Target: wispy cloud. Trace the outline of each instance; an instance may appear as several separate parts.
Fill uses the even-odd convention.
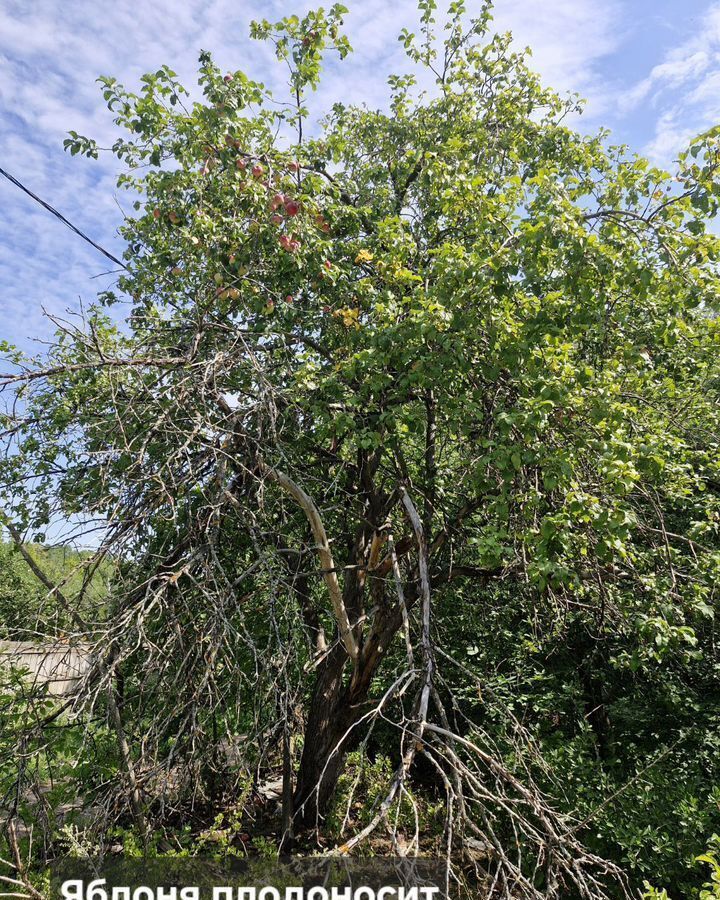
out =
[[[0,5],[0,163],[116,254],[122,249],[115,230],[122,219],[114,189],[116,168],[109,156],[96,162],[65,156],[61,140],[71,128],[109,144],[114,135],[110,113],[104,108],[95,80],[99,74],[112,74],[132,88],[142,73],[167,62],[187,84],[194,84],[198,50],[212,50],[223,69],[241,68],[281,92],[286,75],[267,46],[248,39],[248,23],[253,18],[277,19],[290,11],[301,12],[317,4],[316,0],[158,0],[143,4],[130,0],[32,0],[1,0]],[[106,262],[9,184],[0,179],[0,335],[27,344],[30,335],[48,336],[49,326],[41,319],[41,306],[59,313],[93,297],[103,281],[92,278],[106,269]],[[636,0],[496,0],[495,28],[513,30],[518,46],[533,45],[532,64],[547,82],[564,91],[573,89],[589,97],[591,120],[611,112],[623,83],[608,61],[622,45]],[[346,25],[356,52],[341,64],[333,62],[314,104],[317,115],[335,100],[383,105],[387,97],[386,75],[406,67],[397,36],[401,26],[417,24],[416,0],[351,0]],[[715,102],[709,78],[717,51],[720,11],[714,7],[707,15],[715,37],[701,39],[661,61],[636,90],[637,100],[626,90],[626,106],[691,76],[696,107],[709,111]],[[682,130],[687,120],[662,107],[658,113],[658,132],[669,145],[675,140],[673,129]],[[468,0],[470,12],[479,7],[479,0]]]
[[[611,80],[603,66],[604,60],[619,48],[624,36],[627,14],[618,0],[548,0],[540,5],[524,0],[500,0],[496,5],[494,20],[499,30],[512,30],[517,45],[528,46],[533,50],[531,64],[542,76],[546,83],[562,92],[573,91],[588,99],[588,109],[593,118],[603,113],[609,105]]]
[[[646,152],[657,161],[665,162],[679,151],[696,134],[720,122],[720,2],[713,2],[699,20],[696,33],[670,50],[662,61],[655,65],[647,75],[618,97],[619,108],[626,114],[632,114],[641,106],[650,106],[655,112],[656,122],[653,135],[646,147]]]

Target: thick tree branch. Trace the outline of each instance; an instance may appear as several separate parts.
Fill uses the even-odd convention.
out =
[[[358,648],[344,601],[326,531],[320,513],[311,497],[289,476],[261,462],[261,472],[276,483],[294,499],[306,515],[314,536],[323,571],[323,577],[327,586],[333,611],[340,633],[341,638],[349,656],[356,664],[358,657]]]

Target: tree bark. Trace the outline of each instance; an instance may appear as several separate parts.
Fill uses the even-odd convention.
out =
[[[348,657],[342,644],[337,643],[320,665],[305,727],[303,752],[301,757],[293,803],[296,833],[315,829],[327,812],[343,769],[348,752],[358,745],[364,733],[364,729],[354,727],[368,710],[367,702],[373,678],[377,671],[393,638],[402,625],[402,613],[397,605],[387,609],[368,636],[363,646],[359,664],[350,680],[346,682],[343,676]],[[415,600],[416,588],[411,585],[409,603]]]
[[[355,735],[345,736],[348,729],[357,719],[358,715],[349,704],[343,676],[347,656],[342,645],[336,645],[320,665],[305,727],[304,742],[293,801],[295,833],[315,829],[326,814],[343,768],[344,761]]]

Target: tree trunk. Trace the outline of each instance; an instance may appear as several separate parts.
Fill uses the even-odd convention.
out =
[[[296,833],[316,828],[327,812],[345,763],[346,754],[357,746],[364,734],[363,728],[352,728],[367,710],[367,701],[372,680],[381,663],[386,651],[402,622],[401,614],[397,606],[389,609],[369,635],[362,651],[360,665],[353,678],[346,684],[343,678],[347,655],[342,644],[338,642],[319,667],[317,679],[310,705],[305,730],[304,743],[293,802]]]
[[[304,742],[293,801],[295,832],[316,828],[327,810],[343,768],[345,757],[352,744],[356,739],[354,734],[343,740],[348,728],[357,720],[358,711],[350,705],[343,676],[347,656],[343,647],[338,644],[329,654],[320,666],[310,705],[305,729]]]

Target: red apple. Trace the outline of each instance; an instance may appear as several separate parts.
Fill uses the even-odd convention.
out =
[[[252,171],[253,178],[260,179],[264,173],[263,166],[258,163],[253,166]]]
[[[286,213],[289,217],[293,217],[297,215],[299,211],[300,207],[299,203],[295,200],[291,199],[285,199],[284,204]]]
[[[315,218],[316,226],[324,233],[330,233],[330,225],[325,219],[322,213],[318,213]]]
[[[301,245],[299,240],[288,234],[284,234],[280,236],[279,241],[280,245],[287,251],[292,253],[297,251]]]

